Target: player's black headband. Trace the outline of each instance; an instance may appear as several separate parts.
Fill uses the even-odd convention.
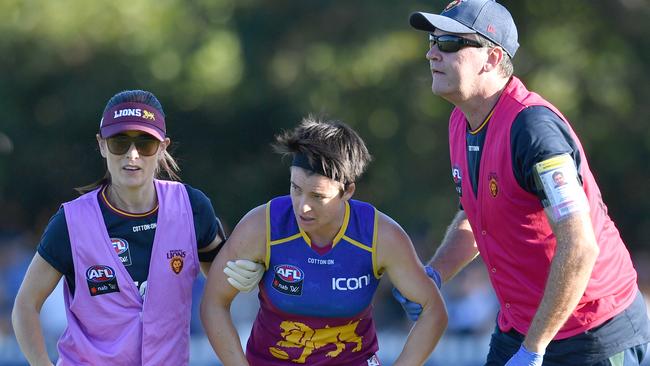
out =
[[[307,155],[298,152],[294,153],[293,160],[291,166],[299,167],[313,172],[334,180],[337,180],[325,174],[322,164],[318,164],[320,161],[316,162],[317,164],[311,164]],[[344,189],[346,189],[351,182],[340,182],[344,184]]]
[[[302,168],[327,177],[323,169],[322,164],[318,164],[321,161],[315,162],[316,164],[311,164],[307,155],[298,152],[293,154],[293,160],[290,166],[294,166]]]

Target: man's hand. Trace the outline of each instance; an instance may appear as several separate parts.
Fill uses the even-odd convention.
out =
[[[405,298],[397,288],[393,288],[392,291],[393,296],[400,304],[404,309],[409,319],[416,322],[419,316],[422,311],[422,306]],[[425,266],[424,269],[427,274],[434,282],[439,289],[442,283],[441,276],[439,272],[430,266]]]
[[[261,264],[247,260],[240,259],[235,261],[228,261],[226,266],[223,271],[228,277],[227,281],[235,288],[242,292],[249,292],[254,288],[255,288],[261,279],[265,271],[265,267]]]
[[[541,366],[543,362],[543,354],[540,354],[533,352],[528,351],[522,343],[520,348],[516,354],[507,362],[505,366]]]

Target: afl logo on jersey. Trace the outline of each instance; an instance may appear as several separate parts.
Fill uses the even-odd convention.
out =
[[[275,271],[278,276],[285,281],[289,283],[295,283],[303,280],[304,275],[303,272],[300,268],[290,265],[279,265],[275,267]]]
[[[304,272],[299,267],[287,264],[283,264],[274,266],[274,278],[271,286],[280,292],[290,295],[297,296],[302,295],[302,289],[304,277]]]
[[[117,238],[111,238],[111,242],[114,249],[119,258],[123,265],[130,266],[132,263],[130,255],[129,244],[125,239]]]
[[[452,178],[455,185],[456,190],[459,197],[462,197],[462,179],[461,172],[460,168],[456,165],[455,164],[452,168]]]
[[[95,265],[89,268],[88,268],[86,272],[86,276],[88,280],[97,283],[102,283],[110,281],[115,278],[115,272],[111,267],[103,265]]]
[[[113,292],[119,292],[119,289],[115,272],[111,267],[104,265],[93,265],[86,270],[86,278],[91,296],[95,296]]]
[[[111,242],[117,254],[120,255],[124,253],[128,250],[128,243],[126,240],[118,238],[111,238]]]

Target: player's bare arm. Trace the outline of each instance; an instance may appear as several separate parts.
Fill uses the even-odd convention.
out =
[[[239,291],[228,283],[226,275],[223,271],[229,261],[240,259],[245,259],[257,262],[264,262],[266,254],[266,232],[265,205],[251,210],[239,223],[235,228],[227,243],[215,259],[209,272],[201,305],[201,319],[210,343],[224,365],[248,365],[230,314],[230,308],[232,301]]]
[[[377,265],[380,271],[386,271],[393,284],[404,296],[422,305],[422,313],[410,332],[402,352],[396,361],[394,365],[420,365],[424,363],[441,337],[447,325],[447,315],[444,303],[436,285],[422,270],[422,265],[408,236],[400,226],[386,215],[378,212],[377,255]]]
[[[430,261],[429,264],[440,273],[443,283],[451,279],[480,254],[479,253],[470,224],[464,211],[458,211],[447,230],[443,240]]]

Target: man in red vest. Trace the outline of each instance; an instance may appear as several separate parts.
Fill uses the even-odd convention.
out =
[[[432,92],[455,105],[449,121],[449,135],[452,176],[460,201],[460,209],[426,270],[438,285],[450,279],[477,256],[481,255],[501,306],[485,365],[513,366],[532,365],[640,365],[650,339],[650,328],[645,304],[636,282],[637,276],[626,247],[609,216],[579,140],[566,119],[553,105],[525,87],[513,74],[512,60],[519,46],[516,25],[506,8],[492,0],[454,0],[438,15],[420,12],[411,14],[410,25],[429,34],[428,58],[432,77]],[[397,297],[413,318],[417,318],[419,307],[396,292]],[[552,177],[560,172],[565,182],[559,186]]]

